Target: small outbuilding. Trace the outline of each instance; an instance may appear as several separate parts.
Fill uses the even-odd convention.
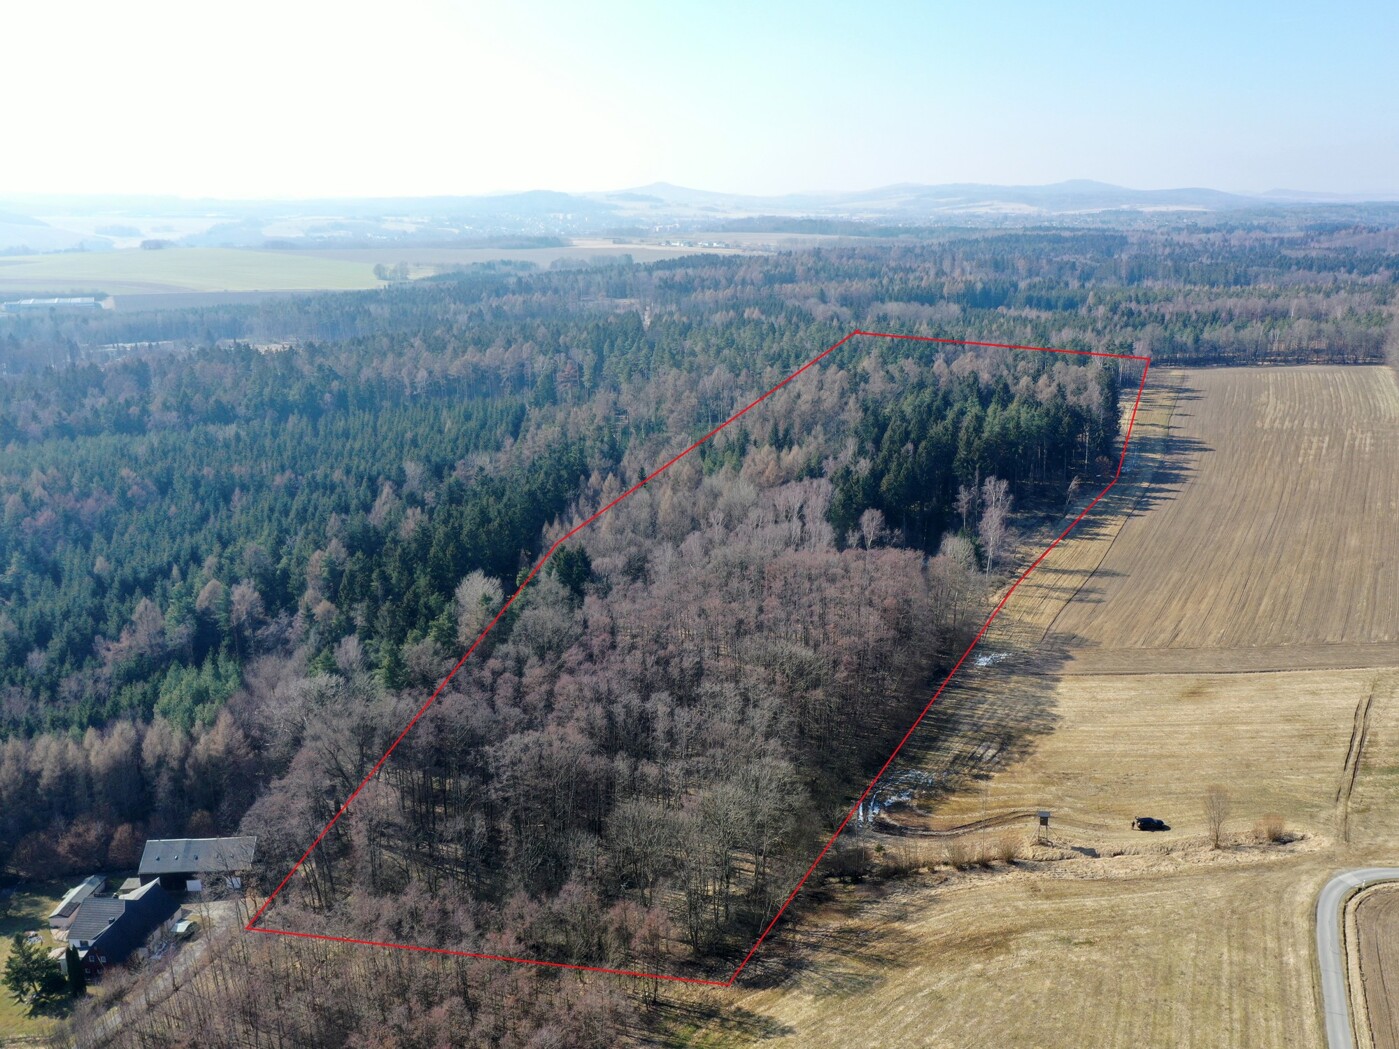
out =
[[[47,917],[51,929],[58,931],[67,929],[81,905],[88,899],[105,887],[105,878],[101,875],[92,875],[76,886],[68,890],[54,909]]]

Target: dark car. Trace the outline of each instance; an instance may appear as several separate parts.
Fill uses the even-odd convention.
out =
[[[1170,829],[1169,825],[1162,820],[1152,817],[1138,817],[1133,820],[1132,825],[1134,829],[1142,831],[1165,831]]]

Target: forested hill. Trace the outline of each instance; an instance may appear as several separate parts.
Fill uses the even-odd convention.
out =
[[[550,302],[464,310],[459,289],[449,285],[388,299],[383,333],[263,355],[243,346],[39,375],[0,386],[8,442],[0,462],[5,492],[0,660],[5,732],[101,724],[114,717],[159,714],[185,727],[209,719],[238,683],[238,665],[252,653],[291,646],[307,650],[313,666],[325,666],[332,645],[353,633],[390,689],[406,684],[405,646],[457,644],[451,591],[470,571],[481,570],[508,588],[538,553],[541,528],[569,505],[588,476],[614,474],[627,482],[665,450],[721,421],[749,398],[844,333],[792,306],[778,319],[704,310],[695,301],[644,322],[637,309],[576,312]],[[1097,458],[1115,453],[1117,372],[1013,353],[973,359],[903,346],[850,350],[827,366],[854,398],[800,434],[776,421],[763,433],[744,425],[700,453],[707,471],[737,470],[754,450],[798,459],[800,476],[831,478],[837,488],[829,519],[843,538],[866,508],[880,508],[905,542],[932,552],[952,518],[956,490],[996,473],[1031,503],[1057,505],[1073,476],[1093,474]]]

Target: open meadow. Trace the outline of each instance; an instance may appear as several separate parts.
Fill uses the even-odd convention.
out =
[[[899,766],[933,775],[939,784],[853,839],[879,855],[890,877],[850,886],[827,882],[811,894],[823,902],[780,930],[770,952],[746,972],[735,994],[692,999],[701,1016],[688,1040],[696,1045],[1305,1047],[1322,1044],[1311,918],[1320,886],[1336,870],[1395,857],[1399,770],[1399,386],[1389,369],[1305,368],[1154,372],[1139,422],[1138,444],[1121,482],[1076,539],[1059,546],[1011,601],[981,648],[995,663],[970,667],[944,695]],[[1204,799],[1213,787],[1222,791],[1221,848],[1213,848]],[[1029,812],[1052,809],[1050,844],[1036,844]],[[1170,830],[1149,835],[1129,828],[1136,815],[1164,819]]]
[[[57,904],[66,886],[61,883],[25,885],[18,889],[10,901],[4,917],[0,919],[0,970],[8,957],[12,938],[17,934],[39,932],[46,948],[55,945],[49,938],[47,917]],[[20,1044],[45,1038],[55,1026],[55,1018],[66,1011],[65,1007],[57,1006],[51,1011],[30,1016],[26,1007],[16,1002],[6,989],[0,988],[0,1044]]]
[[[113,296],[178,292],[315,290],[350,290],[377,287],[381,282],[374,276],[372,260],[352,261],[314,257],[286,251],[261,251],[226,248],[168,248],[160,250],[133,249],[107,252],[72,252],[30,256],[0,257],[0,298],[22,293],[60,295],[102,292]]]
[[[359,290],[385,286],[374,267],[404,265],[413,279],[457,268],[495,262],[529,263],[544,270],[559,262],[584,264],[630,257],[639,263],[699,254],[743,254],[766,249],[755,242],[725,247],[674,246],[661,241],[578,240],[564,246],[531,248],[382,246],[350,248],[331,247],[267,250],[237,248],[171,247],[158,250],[127,249],[103,252],[71,252],[0,257],[0,300],[26,295],[106,294],[139,302],[147,296],[224,292],[273,292],[327,290]]]

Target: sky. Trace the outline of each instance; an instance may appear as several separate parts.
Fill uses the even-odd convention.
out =
[[[854,190],[901,182],[1035,184],[1085,177],[1143,189],[1200,186],[1254,193],[1279,188],[1361,194],[1399,191],[1399,67],[1390,52],[1399,35],[1399,3],[1115,3],[819,2],[490,2],[314,0],[71,1],[8,6],[0,49],[0,96],[8,101],[0,144],[0,193],[131,193],[242,198],[451,195],[542,189],[589,192],[661,182],[739,193]]]

